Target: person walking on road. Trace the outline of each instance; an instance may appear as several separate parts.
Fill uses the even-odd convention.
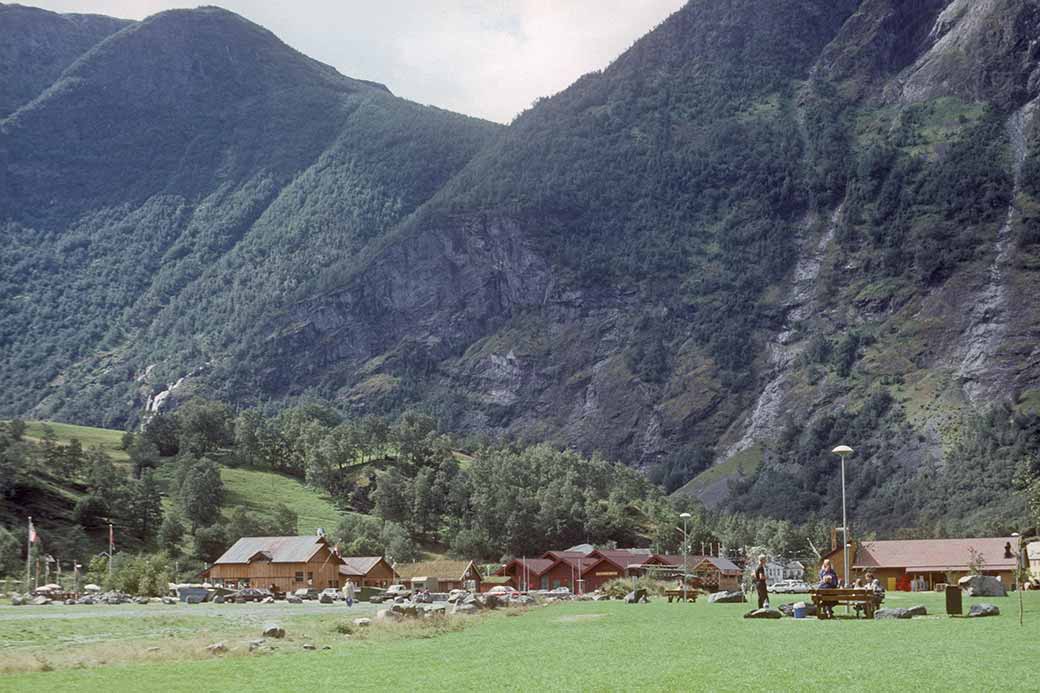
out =
[[[348,579],[343,588],[346,603],[348,607],[352,607],[355,599],[356,589],[352,580]]]
[[[767,559],[765,555],[758,556],[758,565],[754,572],[754,582],[758,599],[758,608],[760,609],[769,607],[767,583],[766,563]]]

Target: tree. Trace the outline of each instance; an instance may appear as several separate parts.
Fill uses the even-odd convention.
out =
[[[395,466],[379,475],[376,489],[372,494],[376,514],[383,519],[398,522],[402,522],[406,520],[411,509],[411,491],[409,482],[401,474]]]
[[[10,576],[14,576],[20,573],[24,568],[24,563],[20,552],[22,548],[22,543],[13,533],[0,526],[0,575]]]
[[[129,451],[137,438],[133,431],[127,430],[122,434],[120,442],[120,450]]]
[[[230,543],[224,528],[218,525],[214,525],[206,527],[200,527],[194,533],[195,544],[194,553],[195,557],[207,563],[212,563],[226,551]]]
[[[160,461],[160,453],[154,442],[150,438],[140,437],[133,440],[128,450],[133,476],[139,479],[145,470],[158,468]]]
[[[420,553],[417,546],[405,528],[399,524],[392,522],[385,522],[380,533],[380,542],[388,559],[394,562],[409,562],[418,560]]]
[[[160,526],[157,538],[158,546],[169,555],[175,557],[181,553],[181,545],[185,532],[184,526],[179,515],[174,512],[170,512],[165,515]]]
[[[160,528],[163,518],[162,499],[158,484],[150,471],[144,473],[140,480],[133,482],[130,486],[125,511],[121,513],[126,519],[132,533],[144,543],[150,543]]]
[[[171,457],[177,455],[179,451],[179,435],[176,420],[171,416],[157,412],[148,420],[140,437],[147,439],[157,448],[162,457]]]
[[[190,518],[193,533],[199,527],[205,527],[213,524],[219,517],[220,509],[224,499],[224,487],[217,465],[210,460],[205,459],[190,465],[180,490],[181,504],[186,517]]]
[[[17,418],[10,421],[7,426],[9,436],[15,441],[21,441],[26,431],[27,427],[26,423],[22,420]]]
[[[273,529],[272,534],[279,536],[293,536],[297,535],[298,531],[299,518],[297,513],[283,503],[279,503],[275,507],[272,523]]]
[[[192,399],[181,406],[174,414],[177,426],[179,448],[188,452],[197,458],[207,453],[233,444],[234,436],[231,411],[226,404],[202,399]]]
[[[440,519],[437,500],[433,489],[435,470],[430,467],[423,467],[416,475],[412,483],[412,506],[409,521],[411,525],[420,536],[437,527]]]

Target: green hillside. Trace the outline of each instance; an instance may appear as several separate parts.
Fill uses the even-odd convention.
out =
[[[122,431],[113,430],[55,422],[28,421],[26,431],[26,437],[36,442],[43,442],[45,435],[45,429],[49,429],[57,443],[66,445],[73,439],[77,439],[84,448],[99,447],[115,461],[120,462],[127,462],[129,457],[126,451],[122,449]]]
[[[311,534],[319,527],[331,533],[337,528],[343,513],[335,508],[327,497],[293,478],[275,473],[249,469],[221,467],[221,476],[226,488],[225,515],[230,509],[241,508],[266,516],[272,515],[276,504],[284,504],[298,514],[298,533]]]

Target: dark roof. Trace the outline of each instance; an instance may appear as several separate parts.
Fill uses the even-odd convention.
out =
[[[722,573],[728,575],[740,575],[741,571],[739,567],[727,558],[711,556],[695,555],[688,555],[688,569],[692,569],[706,561],[710,563]],[[683,556],[679,555],[660,555],[659,557],[669,564],[675,566],[682,566],[683,560]]]
[[[647,560],[651,558],[652,554],[649,550],[631,549],[618,549],[616,550],[596,550],[590,555],[603,557],[620,568],[626,569],[630,566],[643,565]]]
[[[245,564],[260,556],[274,563],[307,563],[326,543],[322,537],[311,535],[309,536],[275,537],[245,537],[238,540],[221,556],[213,564]],[[339,561],[335,557],[329,560]]]
[[[340,567],[339,572],[344,575],[351,576],[365,576],[377,565],[385,559],[380,556],[374,557],[341,557],[343,563]]]
[[[505,566],[496,571],[496,575],[504,575],[510,572],[514,566],[517,573],[526,569],[528,573],[535,575],[540,575],[551,569],[558,561],[553,559],[539,558],[528,558],[526,559],[514,559]]]
[[[583,572],[590,566],[600,562],[601,557],[580,552],[564,551],[550,551],[543,555],[543,559],[549,559],[561,561]]]
[[[879,568],[901,568],[911,571],[969,570],[973,551],[984,561],[984,570],[1015,570],[1016,558],[1004,558],[1005,545],[1010,542],[1013,550],[1017,549],[1018,537],[998,537],[994,538],[974,538],[952,539],[868,541],[856,544],[853,556],[853,567],[858,569]]]

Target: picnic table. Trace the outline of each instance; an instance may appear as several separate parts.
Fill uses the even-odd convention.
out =
[[[825,607],[831,607],[841,604],[854,606],[858,612],[862,610],[866,618],[872,619],[875,612],[880,606],[884,599],[884,593],[867,588],[841,588],[839,589],[815,589],[811,591],[812,600],[817,609],[817,618],[822,619],[830,618]]]
[[[673,603],[673,599],[678,602],[686,601],[691,603],[696,601],[697,595],[697,591],[691,587],[686,590],[686,595],[684,598],[683,589],[681,588],[672,588],[664,590],[669,603]]]

